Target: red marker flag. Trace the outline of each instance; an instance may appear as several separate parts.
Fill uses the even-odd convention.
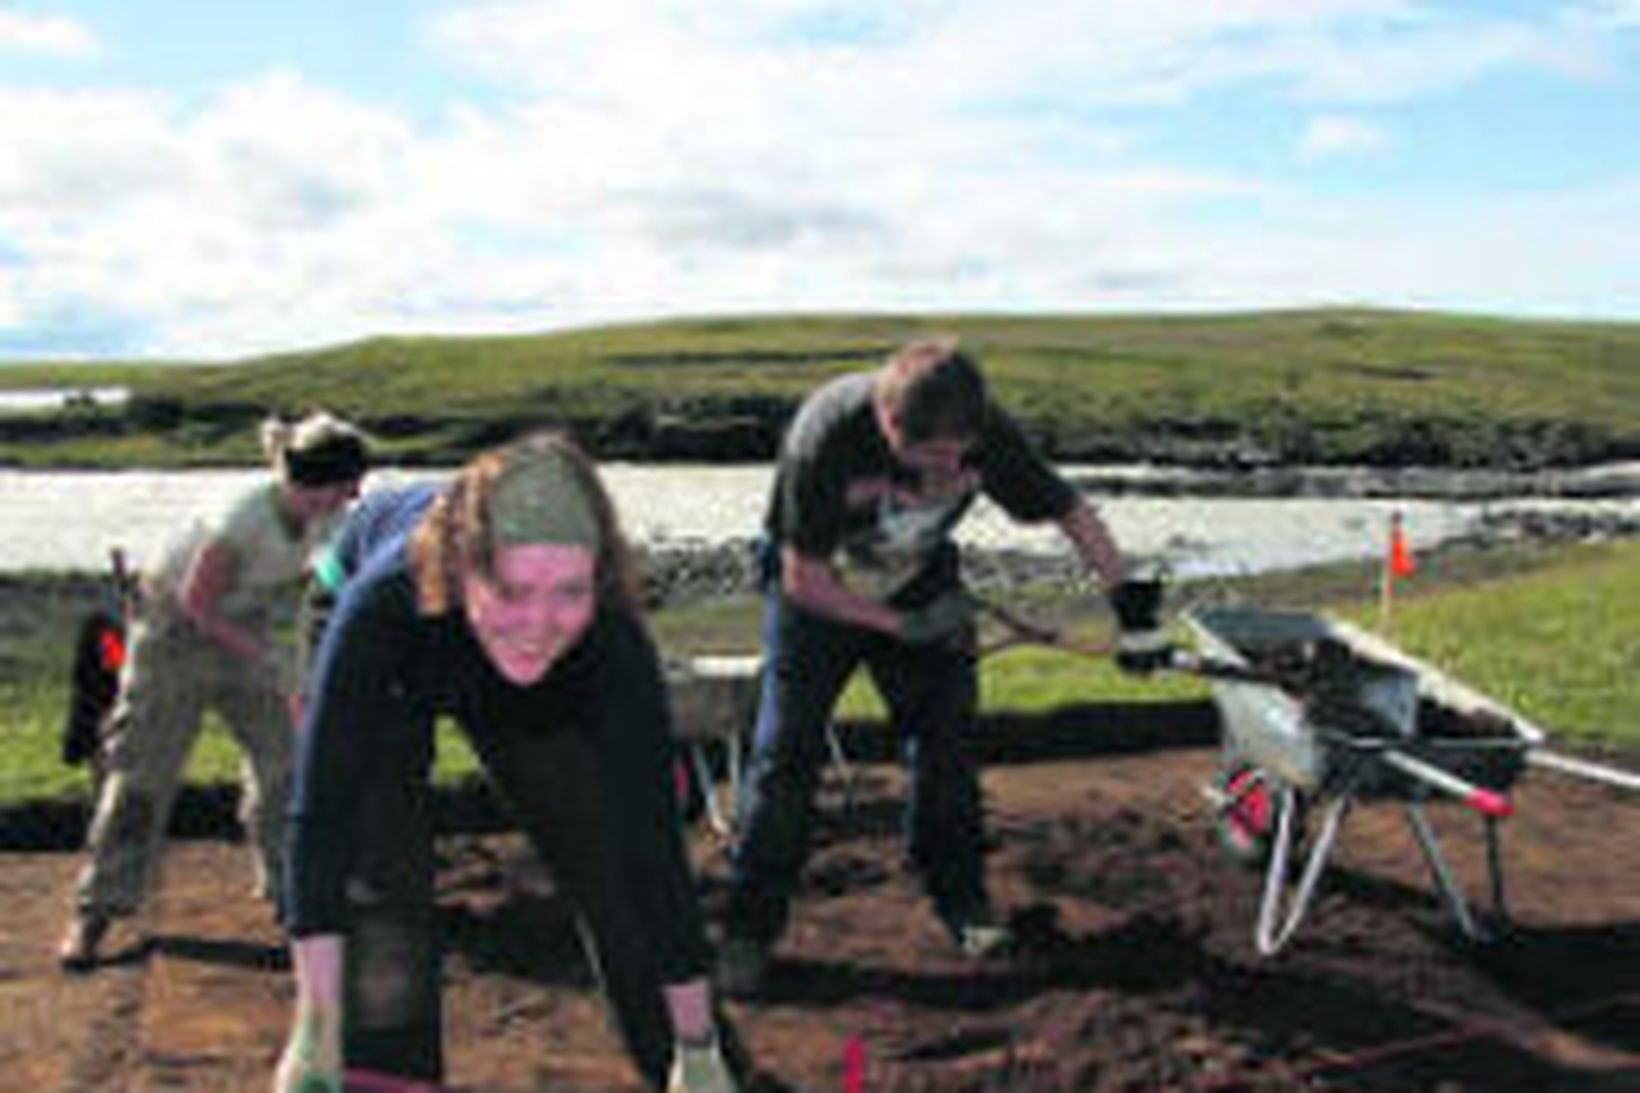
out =
[[[1389,567],[1390,571],[1394,577],[1408,577],[1415,573],[1416,565],[1407,543],[1400,513],[1392,515],[1391,525]]]
[[[1380,630],[1388,633],[1394,587],[1396,580],[1412,575],[1417,567],[1406,541],[1401,512],[1393,511],[1390,517],[1390,530],[1387,553],[1383,560],[1379,580],[1379,611],[1378,626]]]

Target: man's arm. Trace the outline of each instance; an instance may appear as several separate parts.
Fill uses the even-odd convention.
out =
[[[781,546],[781,575],[783,591],[790,601],[803,609],[833,620],[874,630],[896,637],[901,635],[901,613],[848,587],[830,562],[806,556],[788,543]]]
[[[1059,527],[1074,546],[1085,568],[1097,574],[1107,592],[1116,588],[1124,578],[1124,567],[1120,552],[1108,527],[1092,506],[1079,496],[1067,511],[1058,521]]]
[[[1164,632],[1159,615],[1161,600],[1161,584],[1157,579],[1127,580],[1122,559],[1107,526],[1090,505],[1079,498],[1058,523],[1074,544],[1085,566],[1099,575],[1117,621],[1117,664],[1125,671],[1143,674],[1171,665],[1174,654],[1173,647]]]

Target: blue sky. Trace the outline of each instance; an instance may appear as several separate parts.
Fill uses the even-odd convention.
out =
[[[1346,304],[1443,308],[1511,316],[1640,319],[1640,0],[1035,0],[349,0],[207,3],[197,0],[0,0],[0,359],[97,356],[228,358],[384,334],[536,331],[664,316],[833,310],[1179,311]]]

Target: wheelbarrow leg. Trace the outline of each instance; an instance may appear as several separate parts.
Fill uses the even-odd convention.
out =
[[[726,743],[726,753],[728,792],[728,812],[731,818],[728,826],[732,827],[734,820],[738,818],[739,804],[742,796],[745,761],[743,753],[742,735],[738,732],[729,734]]]
[[[1316,841],[1310,851],[1303,874],[1283,913],[1283,897],[1288,886],[1287,874],[1291,849],[1298,835],[1293,819],[1299,808],[1296,789],[1283,784],[1278,795],[1277,824],[1255,935],[1256,946],[1263,956],[1273,955],[1285,946],[1306,915],[1321,873],[1352,803],[1348,794],[1337,797],[1326,810]]]
[[[1499,831],[1499,819],[1486,815],[1483,820],[1485,834],[1493,913],[1505,932],[1513,929],[1513,921],[1507,906],[1501,850],[1501,841]]]
[[[1463,933],[1472,940],[1481,941],[1486,937],[1473,918],[1466,899],[1451,872],[1439,848],[1438,841],[1420,802],[1411,801],[1406,804],[1406,814],[1438,889]]]
[[[825,736],[833,767],[838,773],[842,782],[845,811],[852,811],[855,800],[855,776],[854,769],[843,746],[835,722],[828,722],[825,729]]]
[[[725,809],[720,799],[718,786],[703,745],[697,742],[689,749],[695,776],[707,815],[707,821],[711,830],[720,837],[727,838],[732,834],[733,823],[731,819],[735,796],[731,789],[729,809]],[[733,786],[736,775],[731,770],[728,776]],[[731,756],[729,761],[732,765],[736,757]]]

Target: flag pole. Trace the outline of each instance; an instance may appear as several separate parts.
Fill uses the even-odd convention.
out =
[[[1409,576],[1415,571],[1415,565],[1406,541],[1402,511],[1398,509],[1391,511],[1387,548],[1381,561],[1378,630],[1387,635],[1392,621],[1392,605],[1395,582],[1398,577]]]
[[[1387,636],[1389,631],[1392,605],[1394,579],[1391,562],[1391,550],[1384,550],[1379,559],[1379,594],[1377,630]],[[1391,516],[1391,541],[1393,541],[1394,530],[1398,517],[1398,513]]]

